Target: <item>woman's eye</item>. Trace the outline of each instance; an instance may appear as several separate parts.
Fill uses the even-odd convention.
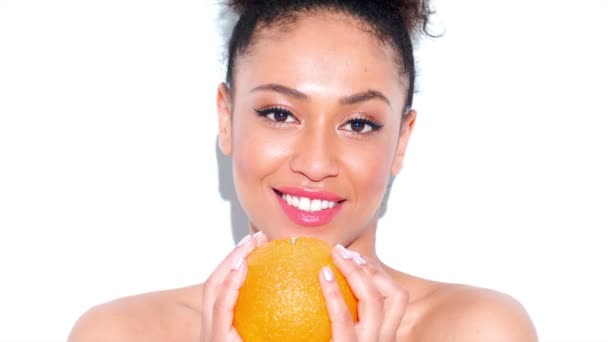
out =
[[[368,119],[352,119],[342,126],[345,130],[357,133],[366,133],[379,130],[383,126]]]
[[[260,110],[255,110],[259,115],[276,122],[281,123],[286,123],[297,122],[293,114],[289,111],[285,109],[279,108],[270,108],[266,109]]]

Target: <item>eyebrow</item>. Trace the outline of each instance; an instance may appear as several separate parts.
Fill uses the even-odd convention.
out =
[[[258,86],[252,89],[251,92],[262,91],[268,91],[280,93],[293,98],[304,100],[308,99],[307,95],[297,90],[278,84],[266,84]]]
[[[385,95],[379,91],[371,89],[366,91],[343,97],[339,101],[340,103],[350,105],[368,101],[374,99],[379,99],[392,107],[391,103]],[[255,87],[250,92],[265,91],[269,91],[279,93],[296,99],[303,100],[309,99],[308,95],[295,89],[278,84],[266,84]]]
[[[371,89],[369,90],[344,97],[340,101],[340,103],[345,104],[354,104],[367,101],[374,99],[378,99],[384,102],[390,106],[388,107],[392,107],[390,102],[386,96],[379,91]]]

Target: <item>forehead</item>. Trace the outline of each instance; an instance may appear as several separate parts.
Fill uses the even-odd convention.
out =
[[[396,101],[401,97],[405,98],[406,88],[406,81],[399,71],[395,52],[389,44],[384,43],[373,33],[355,19],[339,13],[316,13],[300,15],[296,21],[286,25],[271,25],[260,29],[248,51],[237,59],[234,78],[236,86],[246,88],[265,83],[278,83],[305,89],[307,85],[322,85],[328,89],[338,89],[342,93],[352,93],[370,88],[379,90],[392,97]]]

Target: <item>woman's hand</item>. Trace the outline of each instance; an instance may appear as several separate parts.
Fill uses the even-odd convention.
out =
[[[245,259],[255,248],[264,244],[267,240],[266,236],[261,232],[251,235],[247,235],[220,264],[208,278],[203,287],[203,300],[201,342],[236,342],[242,340],[233,325],[233,310],[239,294],[239,290],[245,280],[247,269]]]
[[[348,250],[339,245],[332,250],[332,256],[335,264],[347,280],[355,296],[358,300],[358,322],[353,322],[351,314],[346,305],[339,288],[329,267],[324,267],[320,273],[320,282],[332,325],[332,338],[333,342],[360,341],[368,342],[375,341],[388,342],[395,341],[398,328],[405,314],[409,296],[406,290],[399,284],[377,263],[371,260],[364,260],[357,252]]]

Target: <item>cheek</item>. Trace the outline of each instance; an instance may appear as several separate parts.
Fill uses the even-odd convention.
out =
[[[358,191],[361,198],[378,201],[383,197],[389,178],[393,156],[390,152],[391,145],[384,141],[383,143],[371,144],[352,149],[343,159],[345,164]]]
[[[263,159],[265,154],[260,152],[265,147],[261,146],[264,142],[259,139],[253,132],[247,129],[247,125],[237,118],[236,119],[233,128],[233,162],[235,181],[237,184],[237,190],[240,188],[241,180],[254,177],[260,165],[264,165]],[[248,173],[244,171],[248,169]]]
[[[288,153],[288,141],[281,141],[281,137],[274,134],[269,134],[265,129],[261,129],[256,117],[250,118],[240,113],[240,117],[236,117],[233,126],[233,162],[235,181],[238,187],[240,184],[247,185],[242,180],[262,179],[266,176],[274,172],[284,161]]]

